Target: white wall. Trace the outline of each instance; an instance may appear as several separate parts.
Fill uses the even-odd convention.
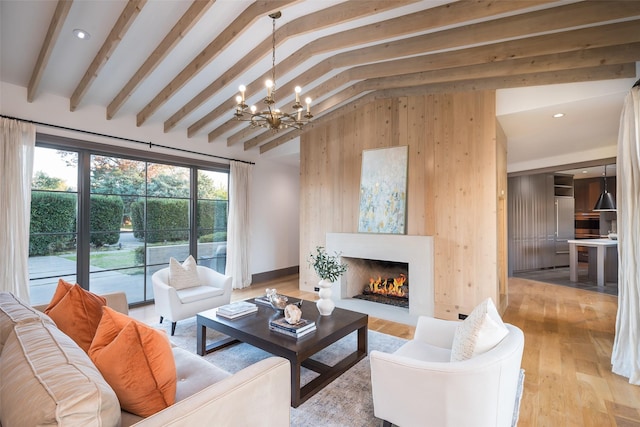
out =
[[[128,116],[106,121],[106,109],[95,106],[84,106],[73,112],[69,112],[69,98],[48,94],[39,95],[33,103],[26,102],[26,88],[0,82],[0,114],[17,118],[121,137],[151,142],[169,147],[180,148],[196,152],[255,162],[251,205],[252,214],[251,259],[250,270],[252,274],[271,271],[299,265],[299,168],[288,163],[279,163],[277,158],[265,158],[260,156],[258,149],[245,152],[240,144],[231,148],[219,143],[208,143],[206,133],[187,139],[185,130],[176,130],[164,134],[162,121],[154,120],[140,127],[135,126],[135,117]],[[148,146],[70,131],[61,130],[45,126],[37,126],[37,132],[141,150],[149,150]],[[229,163],[224,160],[154,147],[150,150],[187,158],[197,158],[218,163]]]
[[[257,162],[253,169],[251,212],[252,231],[251,236],[251,273],[255,274],[299,265],[299,167],[267,161]]]

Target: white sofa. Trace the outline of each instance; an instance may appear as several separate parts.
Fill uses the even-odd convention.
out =
[[[49,317],[6,292],[0,292],[0,425],[5,427],[39,425],[82,426],[193,426],[197,425],[242,426],[289,426],[290,412],[290,366],[288,360],[278,357],[270,357],[254,364],[232,375],[207,362],[198,356],[180,348],[173,348],[177,372],[176,403],[169,407],[145,419],[121,410],[116,396],[89,358],[72,340],[58,329]],[[125,293],[105,295],[108,305],[124,314],[128,311]]]
[[[385,425],[393,424],[404,427],[419,426],[456,427],[463,426],[486,427],[511,427],[513,419],[521,368],[521,362],[524,345],[524,336],[521,329],[507,323],[508,334],[498,345],[484,353],[463,361],[450,362],[452,345],[459,322],[420,316],[415,332],[414,338],[392,354],[375,351],[370,352],[371,377],[375,416],[385,421]]]
[[[177,322],[194,316],[200,312],[230,303],[232,288],[232,278],[207,267],[198,265],[197,270],[200,286],[192,287],[178,290],[169,285],[169,268],[164,268],[154,273],[152,277],[156,313],[161,317],[160,322],[166,319],[172,322],[170,335],[174,335]]]

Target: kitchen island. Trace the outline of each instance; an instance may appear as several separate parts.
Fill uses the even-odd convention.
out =
[[[570,256],[570,281],[575,282],[578,280],[578,263],[577,246],[593,247],[597,249],[597,262],[596,266],[597,276],[597,286],[605,286],[605,262],[607,250],[608,247],[617,247],[617,240],[613,240],[606,238],[602,238],[600,239],[590,239],[568,240]],[[589,263],[593,262],[590,257]]]

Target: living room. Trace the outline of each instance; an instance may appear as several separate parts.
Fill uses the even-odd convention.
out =
[[[458,27],[503,18],[505,24],[529,15],[541,22],[545,10],[563,6],[576,8],[558,15],[576,20],[555,31],[570,32],[584,18],[594,26],[615,25],[607,39],[594,28],[584,29],[588,41],[597,35],[600,45],[589,48],[558,46],[523,56],[557,55],[557,63],[545,69],[512,64],[499,64],[491,74],[458,63],[458,78],[447,70],[438,77],[429,61],[444,61],[443,55],[426,60],[417,69],[407,63],[393,72],[381,71],[370,78],[406,74],[411,83],[395,84],[390,78],[376,86],[359,85],[348,98],[344,88],[362,79],[354,70],[352,77],[327,72],[317,77],[317,83],[304,83],[316,99],[310,106],[314,117],[307,130],[260,134],[269,146],[261,145],[246,123],[232,121],[238,83],[250,84],[271,67],[271,12],[283,10],[276,28],[286,27],[282,39],[298,34],[287,25],[316,12],[317,26],[330,25],[320,19],[323,8],[304,2],[279,2],[263,9],[223,55],[212,55],[198,78],[185,84],[185,94],[166,96],[172,101],[151,113],[140,114],[148,103],[211,41],[224,34],[223,27],[203,35],[199,45],[191,38],[188,53],[183,45],[158,68],[164,77],[153,73],[108,120],[104,118],[108,105],[189,5],[167,2],[154,32],[140,23],[151,20],[153,2],[140,6],[140,21],[134,22],[122,45],[104,58],[104,68],[91,72],[92,63],[125,5],[116,10],[101,4],[103,25],[81,23],[79,5],[72,5],[58,41],[47,33],[57,5],[48,3],[42,12],[19,10],[22,6],[2,1],[2,45],[4,67],[2,74],[2,115],[36,122],[40,134],[131,149],[131,143],[111,136],[151,143],[141,150],[224,165],[229,158],[252,162],[250,274],[257,284],[299,271],[299,291],[310,298],[318,280],[305,261],[315,246],[324,244],[328,232],[356,232],[361,153],[366,149],[408,145],[410,151],[408,192],[407,235],[437,235],[433,316],[457,320],[459,314],[469,313],[482,297],[492,296],[503,313],[511,307],[511,280],[507,277],[506,256],[500,246],[506,238],[506,217],[495,221],[505,197],[507,173],[523,170],[537,170],[616,157],[616,141],[597,142],[572,153],[557,145],[548,154],[517,161],[509,159],[518,152],[500,119],[509,117],[502,96],[517,85],[530,86],[530,93],[539,87],[575,82],[614,83],[612,93],[627,92],[637,79],[638,51],[634,33],[624,28],[640,14],[629,1],[599,10],[598,2],[572,5],[533,1],[525,5],[501,4],[505,9],[491,12],[467,11],[460,5],[408,1],[392,7],[386,2],[366,2],[370,10],[354,11],[336,1],[331,7],[344,6],[332,29],[313,35],[317,39],[426,10],[443,14],[447,7],[457,7]],[[171,124],[171,116],[196,94],[240,60],[250,56],[260,41],[259,70],[239,74],[221,89],[215,99],[193,111],[189,117]],[[202,14],[201,21],[220,22],[211,15],[217,13],[234,26],[248,2],[213,6]],[[91,25],[90,49],[79,40],[66,40],[67,27]],[[312,38],[298,40],[295,49],[278,40],[277,63],[312,42]],[[71,94],[77,82],[95,72],[97,76],[80,97]],[[195,121],[213,110],[225,113],[198,131]],[[51,40],[49,65],[36,63],[45,40]],[[33,27],[29,48],[12,44]],[[584,54],[582,66],[568,65],[571,52]],[[331,67],[364,65],[371,58],[351,65],[331,57]],[[317,53],[308,69],[319,73],[321,58]],[[41,82],[31,86],[29,77],[40,67]],[[261,82],[253,85],[252,97],[262,96]],[[281,82],[298,80],[278,70]],[[28,11],[31,25],[19,27]],[[290,85],[283,85],[277,96],[284,97]],[[135,45],[145,52],[127,53]],[[21,52],[5,61],[8,51]],[[370,43],[387,38],[371,35]],[[503,46],[494,40],[493,51]],[[127,56],[140,59],[127,64]],[[470,48],[460,42],[457,49]],[[442,68],[457,65],[443,62]],[[605,45],[607,52],[595,51]],[[538,36],[544,29],[530,32]],[[373,89],[372,95],[359,95]],[[353,29],[346,22],[354,19]],[[334,76],[339,83],[328,83]],[[407,51],[397,55],[416,55]]]

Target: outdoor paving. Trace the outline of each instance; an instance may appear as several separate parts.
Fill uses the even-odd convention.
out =
[[[49,279],[30,280],[30,298],[31,304],[43,304],[49,302],[57,286],[58,278],[61,278],[71,283],[76,283],[76,262],[57,256],[42,256],[29,258],[29,269],[30,277],[34,272],[39,276],[53,277]],[[145,300],[144,292],[145,286],[143,274],[126,274],[116,271],[105,271],[99,267],[91,266],[91,278],[90,288],[92,292],[100,294],[118,291],[124,291],[127,295],[128,303],[140,302]],[[151,281],[151,274],[164,266],[157,266],[148,268],[147,281],[147,292],[146,299],[153,299],[153,292]]]
[[[106,270],[94,265],[90,266],[90,279],[89,288],[92,292],[100,294],[118,291],[125,291],[129,303],[137,303],[153,299],[152,274],[168,265],[170,255],[179,259],[186,259],[189,253],[188,245],[169,245],[151,247],[147,248],[147,264],[160,264],[147,267],[146,281],[145,275],[139,272],[142,268],[137,266],[128,271],[136,270],[136,274],[127,274],[125,270],[116,271]],[[50,277],[46,279],[38,279],[30,280],[30,302],[35,305],[48,303],[55,292],[59,277],[71,283],[76,283],[76,261],[53,255],[54,256],[38,256],[29,258],[29,277]],[[224,271],[226,242],[198,244],[199,257],[212,257],[222,254],[221,258],[198,260],[198,264],[206,266],[218,271]],[[132,251],[143,245],[131,232],[122,232],[117,246],[122,251]]]

